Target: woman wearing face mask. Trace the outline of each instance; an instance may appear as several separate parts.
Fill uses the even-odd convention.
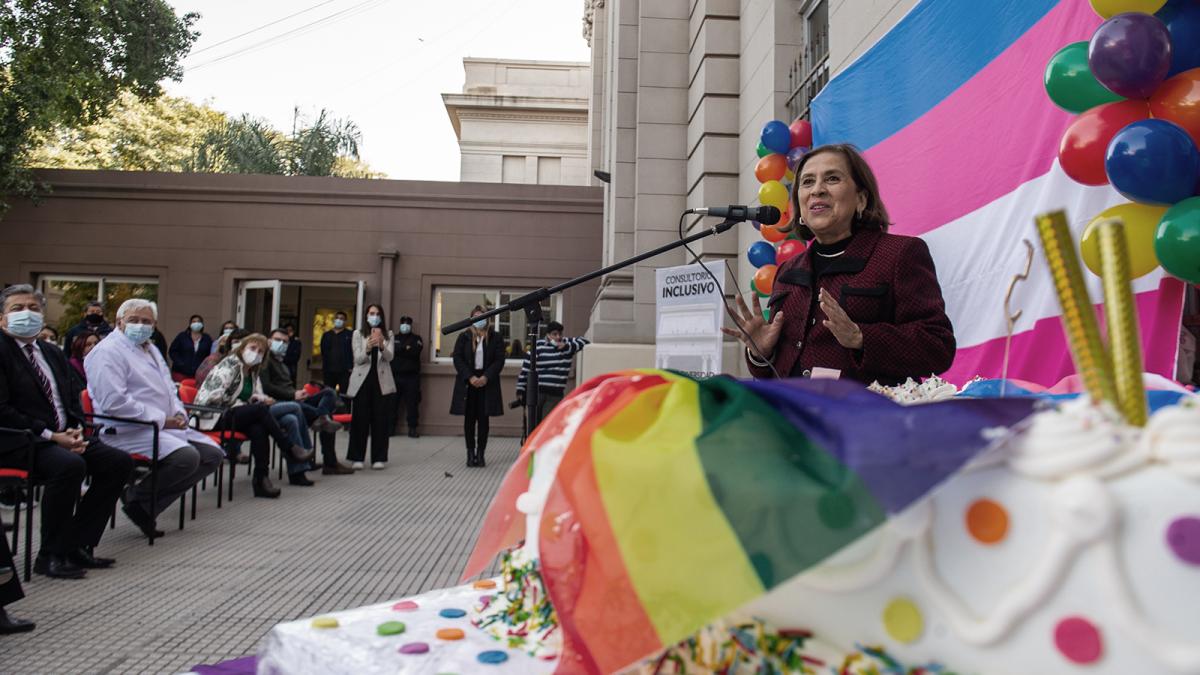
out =
[[[485,467],[485,454],[489,429],[489,417],[503,415],[503,404],[500,386],[500,374],[505,362],[506,346],[498,332],[491,328],[488,320],[476,320],[471,328],[459,335],[453,350],[453,360],[457,374],[450,413],[454,415],[463,415],[468,467]],[[485,312],[482,307],[476,306],[470,316],[475,317]]]
[[[228,339],[230,335],[238,329],[238,327],[236,323],[232,321],[226,321],[222,326],[221,334],[211,345],[210,349],[213,354],[217,353],[219,346],[219,342],[221,338]]]
[[[253,471],[253,488],[256,497],[276,498],[281,491],[272,485],[267,475],[269,459],[269,440],[273,439],[294,462],[308,462],[314,453],[294,441],[287,435],[271,412],[270,405],[273,401],[263,393],[258,373],[268,349],[268,339],[260,334],[251,334],[240,341],[230,354],[218,363],[203,381],[195,400],[195,404],[228,409],[218,418],[214,416],[200,417],[200,428],[209,431],[220,429],[240,432],[249,438],[254,466]]]
[[[173,379],[178,382],[187,379],[194,379],[196,375],[196,370],[207,356],[213,352],[212,338],[205,332],[203,318],[199,315],[194,315],[190,318],[188,327],[176,336],[170,346],[169,351]]]
[[[347,394],[353,401],[348,457],[354,469],[363,469],[368,434],[371,440],[371,467],[377,471],[386,467],[390,434],[389,424],[395,385],[390,365],[394,355],[393,346],[394,334],[388,331],[383,308],[375,303],[367,307],[363,328],[354,331],[352,342],[354,366],[350,376]]]

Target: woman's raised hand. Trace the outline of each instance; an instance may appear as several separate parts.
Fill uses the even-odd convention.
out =
[[[737,330],[723,327],[722,332],[737,339],[749,348],[751,354],[758,358],[755,347],[762,352],[761,356],[768,359],[772,357],[782,329],[784,316],[782,311],[775,314],[770,324],[764,319],[761,303],[756,294],[753,300],[753,311],[739,294],[736,298],[738,310],[734,319],[746,333]],[[752,346],[747,340],[746,334],[754,341]]]

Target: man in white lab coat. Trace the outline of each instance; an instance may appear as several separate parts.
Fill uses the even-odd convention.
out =
[[[88,388],[97,414],[151,421],[158,427],[158,451],[157,500],[151,500],[150,480],[146,479],[127,490],[123,511],[148,537],[163,536],[155,527],[155,518],[197,482],[217,469],[225,455],[205,434],[188,428],[187,416],[165,361],[149,341],[157,323],[157,305],[141,298],[124,301],[117,312],[117,328],[99,343],[85,359]],[[153,430],[147,426],[115,422],[104,422],[114,433],[105,435],[106,442],[127,452],[152,456]]]

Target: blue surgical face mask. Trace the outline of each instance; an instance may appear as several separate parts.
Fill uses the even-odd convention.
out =
[[[333,324],[336,329],[342,329],[345,325],[345,321],[342,319],[335,319]]]
[[[201,322],[194,322],[189,325],[191,331],[196,332],[201,332],[205,325]]]
[[[479,320],[472,323],[473,327],[478,330],[482,330],[486,328],[488,324],[487,325],[487,320]]]
[[[286,353],[288,345],[285,341],[278,339],[272,339],[270,346],[271,351],[278,356],[282,356]]]
[[[147,324],[142,324],[126,323],[124,330],[124,335],[136,345],[142,345],[150,339],[154,330],[154,326]]]
[[[367,320],[368,324],[372,327],[377,327],[381,322],[381,317],[376,314],[368,315]]]
[[[33,338],[42,330],[44,323],[44,318],[42,313],[30,310],[20,310],[7,313],[7,330],[12,336],[23,338]]]
[[[399,330],[401,334],[407,334],[411,333],[411,326],[408,324],[400,324]]]

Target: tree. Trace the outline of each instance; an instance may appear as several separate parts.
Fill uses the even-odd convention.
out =
[[[190,29],[198,17],[192,12],[179,18],[165,0],[5,0],[0,7],[0,194],[35,196],[37,188],[26,163],[32,150],[53,128],[72,128],[94,123],[105,115],[123,90],[145,99],[161,94],[159,81],[181,78],[180,62],[198,35]],[[7,202],[0,202],[0,212],[7,209]]]

